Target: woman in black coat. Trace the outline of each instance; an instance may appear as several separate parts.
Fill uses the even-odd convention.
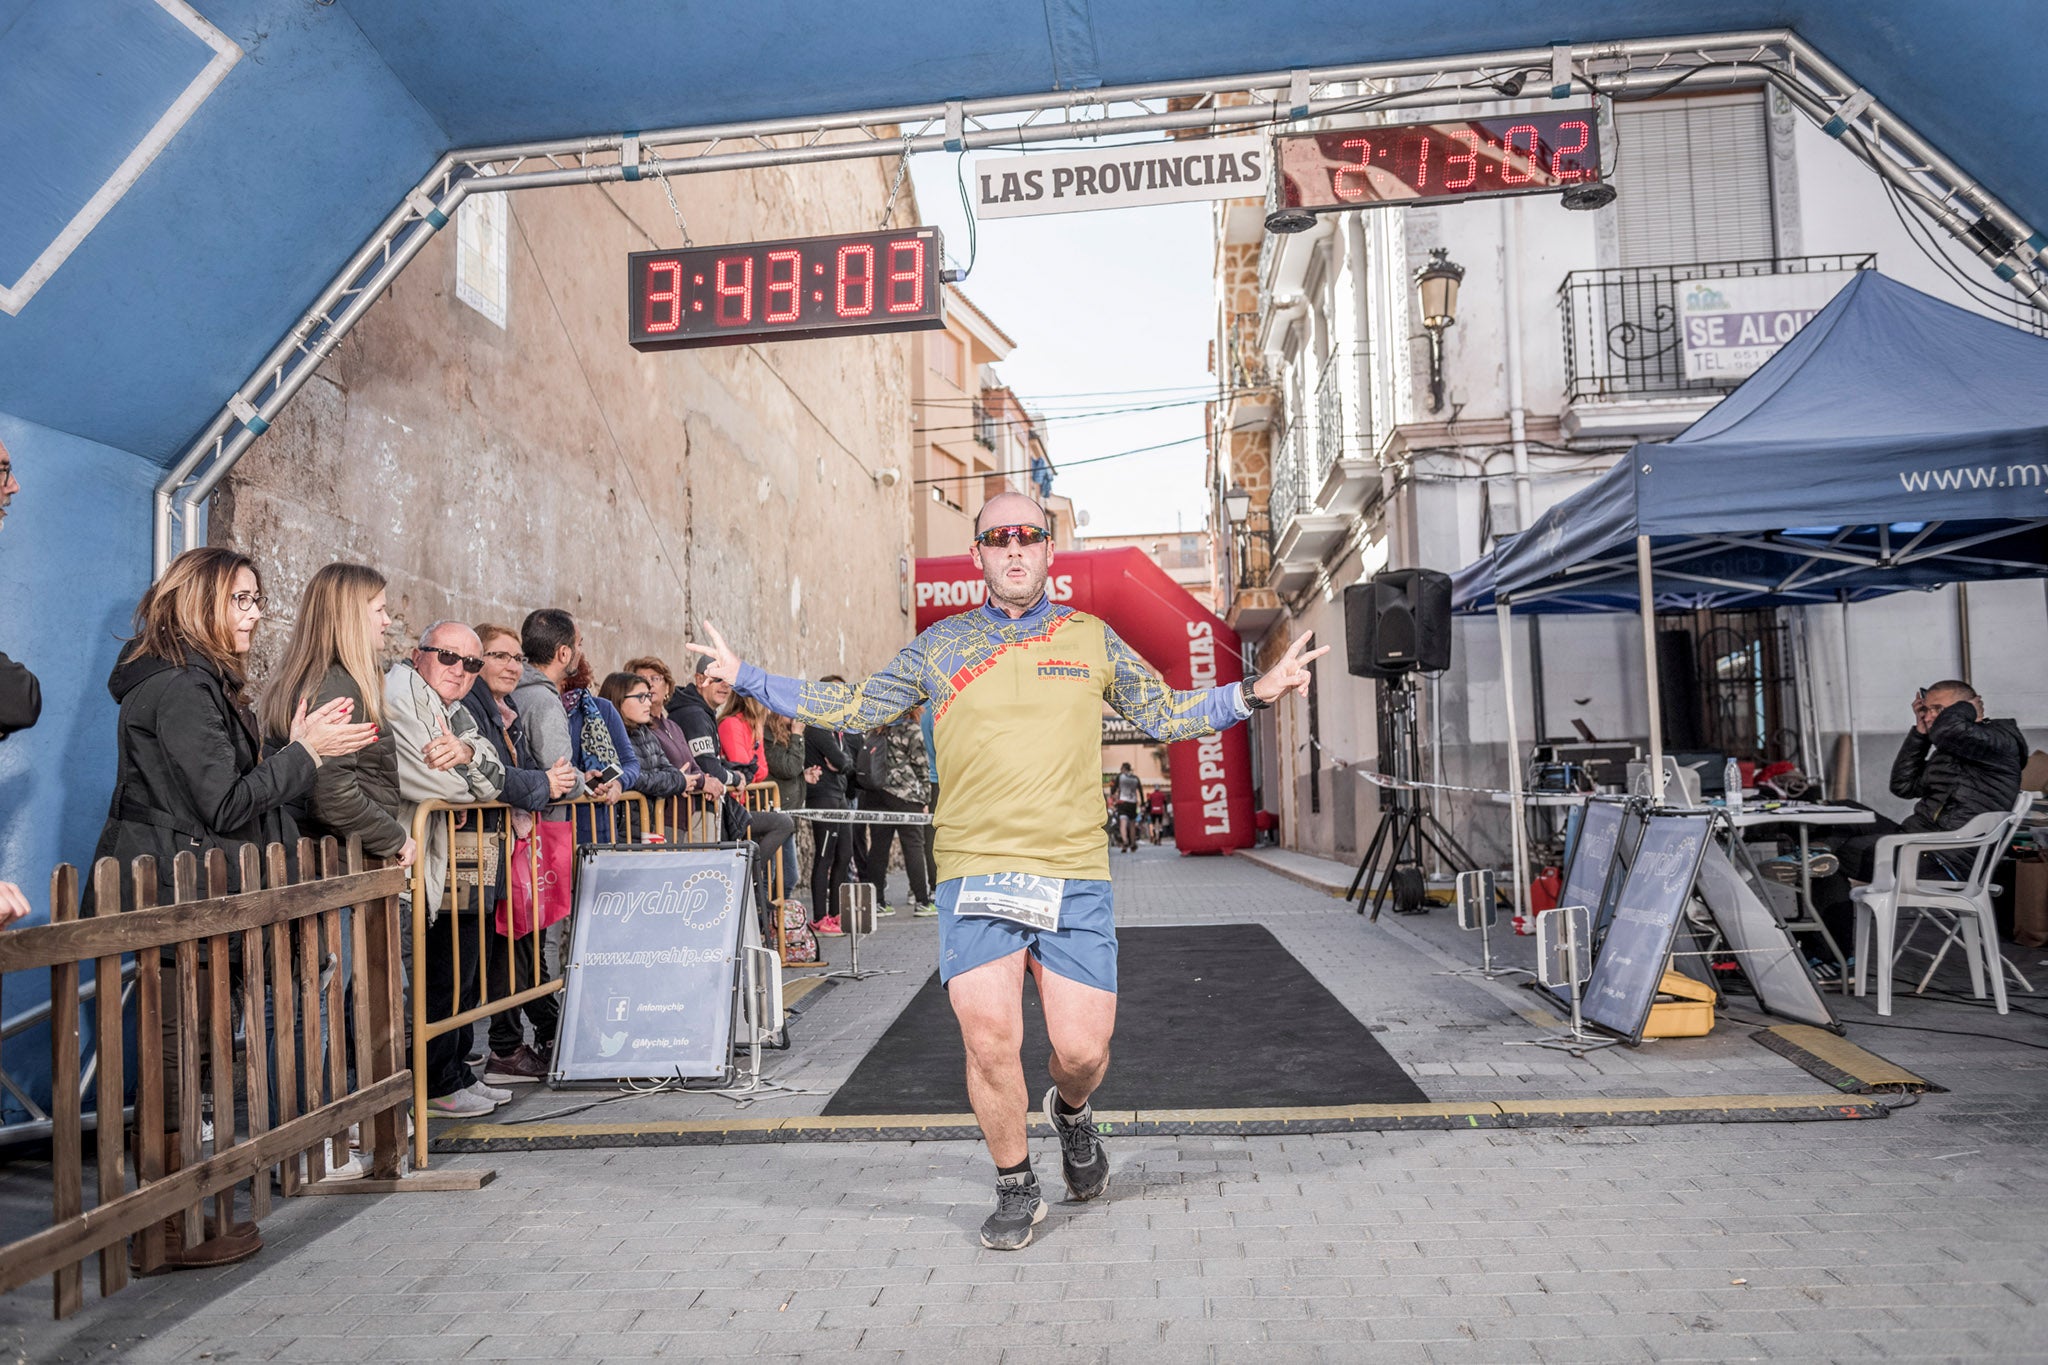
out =
[[[264,603],[252,561],[224,548],[203,548],[180,555],[137,606],[135,635],[108,681],[120,708],[118,774],[110,811],[94,856],[120,859],[125,882],[131,859],[145,853],[155,858],[156,902],[171,901],[175,854],[189,850],[201,859],[216,847],[226,854],[231,886],[203,888],[209,896],[238,890],[240,846],[297,838],[285,806],[312,791],[320,765],[359,750],[375,740],[374,725],[350,722],[350,706],[340,701],[310,711],[302,705],[292,714],[286,742],[266,760],[243,696],[245,659]],[[191,1248],[170,1236],[166,1269],[206,1268],[242,1260],[262,1248],[254,1225],[209,1226],[206,1239]],[[166,1010],[161,1041],[166,1114],[177,1124],[180,1045],[176,1010]],[[176,1000],[182,988],[174,958],[161,967],[163,998]],[[203,1000],[209,992],[207,973],[221,965],[202,959],[196,989]],[[125,897],[132,907],[142,888],[130,886]]]
[[[214,847],[226,852],[231,882],[237,879],[241,845],[293,841],[299,836],[285,808],[311,793],[322,761],[346,756],[374,742],[376,726],[352,721],[346,701],[294,710],[285,745],[264,761],[255,721],[244,700],[245,660],[264,605],[259,579],[248,557],[213,546],[181,554],[143,598],[136,612],[136,634],[108,679],[119,707],[117,783],[95,856],[118,858],[126,874],[131,858],[148,853],[156,859],[157,903],[171,901],[175,853],[189,849],[202,861]]]

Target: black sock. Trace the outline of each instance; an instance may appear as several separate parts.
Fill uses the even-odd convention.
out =
[[[1087,1105],[1085,1101],[1082,1106],[1078,1107],[1069,1106],[1062,1096],[1055,1089],[1055,1114],[1064,1117],[1075,1117],[1086,1111]]]
[[[1003,1177],[1031,1173],[1031,1161],[1028,1155],[1023,1161],[1015,1166],[998,1168],[998,1176]]]

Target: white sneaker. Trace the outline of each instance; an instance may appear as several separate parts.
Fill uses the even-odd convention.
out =
[[[495,1102],[473,1093],[473,1088],[441,1096],[430,1097],[426,1103],[430,1116],[447,1117],[475,1117],[490,1113],[497,1107]]]
[[[368,1172],[359,1155],[352,1152],[344,1163],[336,1165],[330,1165],[325,1178],[334,1181],[350,1181],[363,1178]]]
[[[488,1085],[481,1081],[476,1081],[464,1092],[487,1100],[495,1107],[509,1102],[513,1097],[513,1091]]]

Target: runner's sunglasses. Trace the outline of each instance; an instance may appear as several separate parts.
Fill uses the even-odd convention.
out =
[[[976,543],[986,548],[1000,548],[1013,541],[1020,546],[1034,546],[1046,541],[1050,534],[1044,527],[1032,525],[1003,525],[989,528],[976,534],[974,538]]]

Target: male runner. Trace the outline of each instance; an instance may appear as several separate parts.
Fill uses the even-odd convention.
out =
[[[1135,852],[1137,845],[1137,822],[1144,791],[1143,783],[1132,770],[1130,763],[1125,762],[1114,780],[1113,788],[1116,805],[1116,824],[1119,841],[1126,852]]]
[[[1053,555],[1044,509],[1025,495],[1005,492],[983,504],[971,553],[988,586],[985,604],[941,621],[915,638],[889,665],[857,685],[798,682],[744,663],[707,620],[709,673],[805,724],[871,730],[927,699],[935,708],[934,736],[944,801],[936,817],[941,975],[966,1045],[968,1094],[998,1172],[996,1209],[981,1228],[982,1245],[999,1250],[1026,1247],[1046,1211],[1026,1146],[1028,1093],[1021,1063],[1023,979],[1034,974],[1052,1047],[1051,1079],[1041,1105],[1062,1143],[1063,1172],[1071,1199],[1089,1200],[1103,1193],[1110,1171],[1089,1103],[1107,1068],[1116,1004],[1116,948],[1107,852],[1101,832],[1100,709],[1103,700],[1160,740],[1188,740],[1225,728],[1290,691],[1307,694],[1310,635],[1300,635],[1271,673],[1213,689],[1170,691],[1099,618],[1049,603],[1044,590]]]

